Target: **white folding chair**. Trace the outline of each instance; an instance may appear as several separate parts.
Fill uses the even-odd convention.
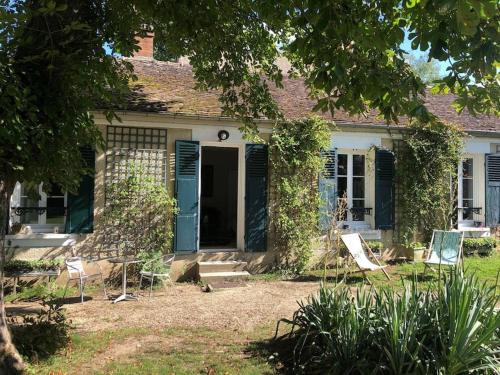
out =
[[[377,258],[373,253],[369,246],[364,240],[359,233],[352,233],[350,234],[341,235],[342,240],[346,246],[350,256],[353,258],[356,264],[367,280],[371,285],[371,283],[366,274],[365,271],[373,271],[382,270],[388,279],[391,280],[388,274],[385,270],[386,265],[381,265]],[[363,248],[363,244],[365,245],[369,253],[373,258],[377,264],[370,261],[368,257],[367,257]]]
[[[68,279],[65,288],[63,298],[66,296],[68,286],[71,281],[78,281],[79,285],[81,301],[83,304],[84,298],[84,294],[83,294],[85,283],[89,280],[99,278],[101,279],[101,281],[105,298],[107,298],[107,294],[103,277],[99,264],[95,262],[97,265],[100,272],[92,274],[87,274],[83,266],[82,257],[72,257],[66,259],[65,263],[68,273]]]
[[[150,281],[149,298],[151,298],[152,290],[155,277],[161,279],[166,279],[170,280],[170,270],[173,262],[176,256],[171,254],[164,257],[163,260],[165,268],[165,271],[161,272],[148,271],[148,265],[154,261],[145,262],[141,271],[140,272],[140,279],[139,290],[141,287],[143,278],[144,278]]]

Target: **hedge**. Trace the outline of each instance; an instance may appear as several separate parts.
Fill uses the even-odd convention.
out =
[[[496,240],[491,237],[486,237],[482,238],[468,238],[464,239],[463,250],[465,255],[471,255],[476,252],[480,255],[490,255],[496,247]]]

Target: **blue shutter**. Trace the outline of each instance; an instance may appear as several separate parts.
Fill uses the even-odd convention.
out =
[[[394,217],[395,207],[394,203],[395,199],[394,178],[395,171],[394,164],[394,156],[392,152],[384,150],[377,150],[375,156],[375,228],[385,230],[394,228]]]
[[[486,205],[485,209],[486,217],[486,226],[497,226],[500,222],[500,154],[491,154],[486,156]]]
[[[80,151],[85,167],[89,169],[91,173],[82,177],[78,191],[76,195],[68,194],[67,201],[66,232],[69,233],[93,233],[94,197],[95,173],[95,151],[90,147],[82,147]]]
[[[175,251],[185,251],[196,252],[199,246],[198,235],[198,222],[199,200],[198,188],[199,184],[200,154],[200,149],[199,142],[195,141],[176,141],[176,155],[175,192],[177,201],[178,211],[175,222],[175,234],[174,247]]]
[[[333,215],[335,211],[337,202],[336,183],[336,167],[337,163],[336,154],[336,150],[322,151],[322,155],[325,161],[325,166],[322,174],[320,175],[318,183],[318,190],[320,195],[321,203],[319,209],[319,226],[322,234],[324,233],[329,229]]]
[[[251,144],[246,146],[246,172],[245,195],[245,249],[248,251],[267,251],[267,201],[268,179],[268,149],[266,145],[258,144]]]

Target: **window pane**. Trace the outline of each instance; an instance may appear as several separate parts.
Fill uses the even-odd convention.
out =
[[[340,199],[341,198],[347,195],[347,177],[338,177],[338,188],[337,195]]]
[[[472,199],[473,197],[473,180],[471,179],[463,179],[462,183],[463,189],[463,199]]]
[[[363,198],[365,197],[364,192],[364,177],[353,177],[353,198]]]
[[[23,224],[38,224],[38,212],[35,210],[30,210],[20,216],[20,222]],[[25,196],[20,198],[20,206],[23,207],[38,207],[38,201],[35,200],[31,198]]]
[[[337,175],[347,175],[347,155],[345,154],[339,154],[338,157],[338,168]]]
[[[473,177],[473,161],[470,157],[469,159],[465,159],[463,162],[463,177]]]
[[[365,166],[365,156],[363,155],[353,155],[353,175],[356,176],[364,176],[365,174],[365,170],[364,172]]]
[[[47,201],[46,224],[64,224],[64,215],[65,211],[64,204],[64,197],[47,197]]]
[[[473,214],[472,210],[469,210],[465,208],[472,207],[473,207],[473,201],[471,200],[463,200],[462,204],[463,210],[463,214],[462,216],[463,220],[473,220]]]
[[[364,200],[353,200],[353,206],[352,215],[353,221],[364,221],[365,217],[363,207],[364,209]]]

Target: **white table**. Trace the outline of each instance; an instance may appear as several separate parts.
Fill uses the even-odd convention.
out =
[[[115,257],[117,258],[112,258],[107,261],[116,264],[122,264],[122,294],[115,299],[112,303],[116,303],[120,301],[133,300],[137,300],[136,296],[127,293],[127,264],[134,264],[142,262],[142,260],[136,258],[126,257]]]

